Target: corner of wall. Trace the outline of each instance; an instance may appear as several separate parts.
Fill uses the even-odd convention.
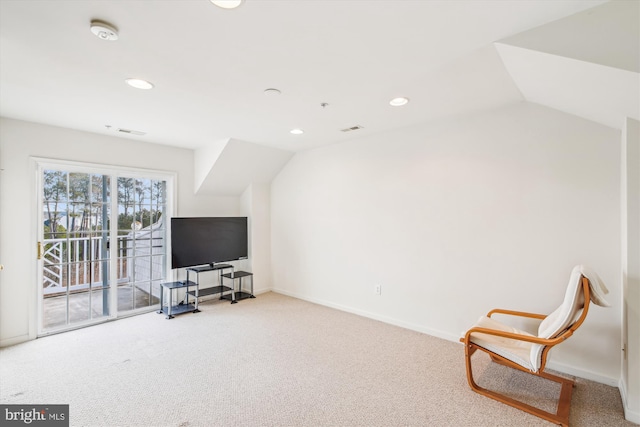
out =
[[[629,397],[627,391],[628,390],[627,385],[623,378],[621,378],[618,385],[618,388],[620,392],[621,398],[623,404],[623,408],[625,419],[634,423],[640,424],[640,412],[632,410],[629,406],[628,401],[629,403]]]
[[[618,386],[620,391],[626,419],[636,423],[640,423],[640,343],[639,337],[640,313],[640,181],[640,121],[631,118],[626,118],[622,132],[621,169],[621,211],[622,219],[621,223],[622,285],[623,294],[622,299],[622,340],[623,344],[621,378]]]
[[[194,180],[194,193],[197,193],[216,162],[231,139],[229,138],[213,142],[210,144],[196,149],[193,154]]]
[[[240,197],[240,213],[248,217],[249,225],[249,252],[250,258],[243,267],[254,273],[254,293],[262,293],[271,290],[271,266],[270,247],[271,243],[270,220],[270,206],[269,185],[260,183],[251,183],[245,190]]]

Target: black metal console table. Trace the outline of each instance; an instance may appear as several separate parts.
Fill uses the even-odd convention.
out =
[[[190,273],[195,273],[196,276],[195,281],[198,285],[195,291],[187,291],[187,293],[197,298],[210,295],[221,294],[221,300],[225,292],[232,292],[234,288],[224,286],[222,282],[222,274],[225,270],[230,268],[233,273],[234,267],[229,264],[209,264],[205,265],[186,268],[187,282],[189,278]],[[200,289],[200,279],[199,274],[205,272],[210,272],[212,271],[218,271],[218,281],[219,285],[211,287]]]
[[[227,294],[222,296],[221,298],[231,300],[231,304],[237,303],[238,300],[249,298],[256,298],[253,294],[253,273],[242,271],[237,271],[230,273],[220,275],[224,280],[224,278],[232,280],[232,290],[231,295]],[[250,293],[244,292],[242,289],[242,279],[245,277],[249,277],[251,280]],[[238,292],[235,291],[235,280],[238,279],[239,283]]]
[[[171,319],[176,315],[188,312],[196,313],[200,311],[198,308],[198,284],[188,280],[186,281],[167,282],[161,284],[160,303],[160,308],[157,313],[159,314],[164,313],[167,319]],[[185,296],[186,300],[176,305],[173,304],[173,294],[175,290],[185,288],[187,291]],[[164,303],[164,293],[165,289],[168,290],[169,296],[169,300],[166,307]],[[195,296],[195,304],[190,304],[188,296],[190,294]],[[195,291],[189,291],[189,287],[195,287]]]

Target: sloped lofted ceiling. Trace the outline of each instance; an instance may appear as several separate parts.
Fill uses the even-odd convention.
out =
[[[495,49],[489,45],[425,74],[424,88],[438,103],[422,110],[423,114],[433,120],[487,109],[523,99],[621,130],[627,116],[640,121],[640,2],[618,1],[605,4],[515,35],[495,43]],[[234,176],[227,161],[212,166],[208,176],[209,184],[200,186],[199,191],[220,192],[220,178]],[[236,157],[239,165],[243,157]],[[279,169],[274,168],[274,176]],[[239,183],[244,178],[238,176]],[[230,185],[221,185],[228,189]]]
[[[231,139],[218,141],[211,145],[195,150],[195,193],[200,194],[223,195],[240,195],[251,183],[269,183],[288,161],[293,156],[292,152],[229,138]]]
[[[205,0],[155,0],[133,1],[107,0],[1,0],[0,5],[0,116],[174,146],[195,149],[229,138],[291,151],[304,150],[382,131],[503,104],[523,99],[502,70],[493,52],[478,53],[496,41],[601,4],[605,0],[426,0],[303,0],[246,0],[238,9],[224,10]],[[111,42],[98,39],[89,30],[92,19],[104,20],[118,28],[119,40]],[[144,78],[156,86],[150,91],[133,90],[123,82],[128,77]],[[407,95],[411,100],[405,108],[390,107],[390,98]],[[145,132],[144,137],[116,132],[117,127]],[[281,96],[269,97],[262,92],[268,88],[279,88]],[[354,133],[340,132],[357,124],[364,128]],[[300,127],[306,132],[295,137],[288,131]]]
[[[222,10],[206,0],[85,1],[65,0],[0,0],[0,112],[2,116],[194,150],[195,192],[211,194],[240,194],[250,180],[269,181],[293,153],[401,127],[466,114],[528,100],[619,129],[624,115],[638,119],[638,20],[637,1],[575,0],[457,0],[368,0],[325,1],[321,0],[247,0],[236,10]],[[92,19],[105,20],[118,28],[120,39],[109,43],[93,36],[88,27]],[[142,92],[124,85],[127,77],[147,78],[156,88]],[[399,95],[411,98],[405,107],[390,107],[389,100]],[[143,131],[145,136],[116,132],[120,128]],[[279,88],[281,95],[265,96],[266,88]],[[289,134],[292,128],[303,128],[304,135]],[[357,125],[363,129],[353,132],[340,131]]]
[[[640,1],[614,1],[544,25],[502,40],[495,44],[507,70],[526,100],[582,117],[621,130],[626,116],[640,121]]]

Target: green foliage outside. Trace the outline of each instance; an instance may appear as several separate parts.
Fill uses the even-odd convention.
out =
[[[110,211],[111,199],[110,192],[111,188],[109,176],[53,170],[44,170],[43,175],[44,240],[57,239],[99,237],[108,232],[112,215]],[[140,230],[158,222],[162,216],[165,208],[165,181],[119,177],[117,181],[118,221],[118,235],[126,235],[133,230]],[[76,249],[74,244],[69,249],[83,251],[82,246]],[[48,243],[45,249],[51,247],[52,243]]]

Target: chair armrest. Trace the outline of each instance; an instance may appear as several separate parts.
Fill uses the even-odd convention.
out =
[[[471,334],[475,332],[508,338],[516,340],[529,342],[546,346],[550,345],[554,345],[567,339],[572,333],[567,333],[568,331],[555,338],[549,339],[539,338],[539,337],[520,334],[492,329],[477,327],[473,327],[466,332],[463,342],[468,345],[470,341]]]
[[[516,316],[532,318],[541,320],[546,318],[548,316],[541,314],[531,313],[516,311],[500,309],[492,309],[487,315],[487,317],[491,317],[492,314],[502,314]]]

